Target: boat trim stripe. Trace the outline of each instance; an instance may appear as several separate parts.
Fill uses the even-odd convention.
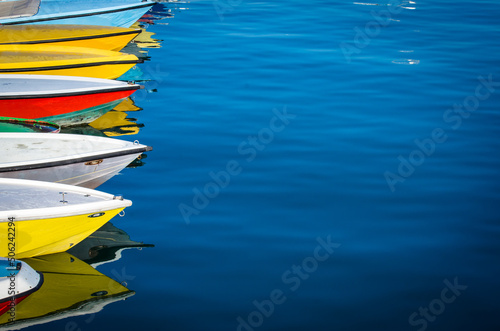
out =
[[[71,69],[87,67],[90,67],[106,65],[111,65],[132,64],[143,63],[143,60],[137,60],[116,61],[100,62],[87,63],[77,64],[66,65],[52,66],[44,67],[22,68],[16,68],[0,69],[0,73],[17,72],[32,72],[37,71],[54,70]]]
[[[128,85],[126,86],[116,87],[105,89],[104,88],[88,91],[64,92],[58,93],[42,94],[12,95],[0,96],[0,100],[23,99],[35,99],[52,98],[63,97],[87,95],[118,92],[141,89],[143,87],[140,85]]]
[[[0,303],[3,303],[8,301],[12,301],[12,299],[16,300],[20,297],[27,297],[40,289],[44,282],[44,277],[43,273],[40,272],[33,269],[35,272],[39,274],[40,278],[40,279],[37,285],[26,292],[20,293],[14,296],[10,296],[2,300],[0,300]]]
[[[10,45],[31,44],[38,44],[53,43],[73,41],[86,40],[104,38],[119,36],[133,34],[138,34],[142,31],[138,30],[134,30],[132,31],[128,31],[113,33],[104,34],[87,36],[75,37],[46,40],[34,40],[30,41],[16,42],[0,43],[0,45]]]
[[[28,20],[24,20],[12,22],[0,23],[0,25],[12,25],[21,24],[34,23],[48,21],[67,19],[74,18],[93,16],[124,11],[127,11],[131,9],[136,9],[146,7],[150,7],[155,4],[149,2],[145,4],[138,4],[133,6],[129,6],[125,8],[116,9],[110,10],[106,10],[102,11],[83,14],[76,14],[64,16],[34,19]]]
[[[141,147],[113,152],[91,155],[74,159],[70,159],[57,161],[53,161],[35,164],[31,164],[15,166],[5,167],[0,168],[0,173],[5,172],[9,172],[27,170],[46,168],[54,167],[72,164],[83,162],[91,161],[97,159],[110,158],[125,155],[147,152],[152,150],[152,147],[148,146],[144,146],[146,147]]]

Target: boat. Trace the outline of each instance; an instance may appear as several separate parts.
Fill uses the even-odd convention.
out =
[[[29,133],[0,133],[0,149],[2,153],[0,164],[0,178],[12,178],[36,180],[74,185],[89,188],[95,188],[103,183],[118,173],[140,155],[144,152],[152,150],[151,147],[139,144],[138,141],[133,142],[112,138],[73,134]]]
[[[112,109],[141,87],[140,85],[107,79],[80,77],[45,75],[0,75],[0,116],[27,118],[53,122],[62,126],[78,125],[92,122]]]
[[[0,316],[0,329],[7,328],[11,330],[26,328],[31,326],[40,325],[68,318],[98,313],[108,304],[121,302],[134,295],[134,291],[128,289],[124,283],[122,284],[103,274],[71,254],[65,252],[24,259],[25,263],[31,266],[35,270],[43,275],[44,280],[39,289],[22,302],[16,306],[15,320],[10,322],[8,313]]]
[[[37,45],[2,45],[0,48],[0,74],[16,74],[61,75],[113,79],[117,78],[141,61],[134,55],[117,52],[84,47],[55,46]]]
[[[30,265],[25,262],[17,260],[13,258],[0,258],[0,319],[12,319],[12,317],[16,315],[17,305],[35,292],[40,289],[44,281],[43,275],[33,269]]]
[[[121,197],[90,189],[69,185],[21,179],[14,179],[0,178],[0,242],[5,244],[0,245],[0,257],[11,257],[13,251],[15,259],[19,259],[54,253],[63,252],[80,242],[91,234],[132,203]]]
[[[29,118],[53,122],[62,126],[77,125],[92,122],[119,104],[142,86],[114,80],[81,77],[42,75],[18,75],[0,74],[0,116],[25,118]]]
[[[53,25],[46,24],[42,25],[26,25],[0,26],[0,45],[33,45],[56,46],[85,47],[115,51],[119,51],[135,38],[142,31],[139,29],[105,26],[52,24]]]
[[[77,245],[72,248],[67,252],[96,268],[101,265],[119,260],[122,256],[122,252],[125,250],[134,249],[141,249],[145,247],[154,247],[154,245],[141,243],[131,240],[129,235],[123,230],[116,227],[110,222],[108,222],[99,229]]]
[[[29,17],[34,15],[39,11],[40,0],[10,0],[8,1],[0,1],[0,19],[11,19],[23,17]]]
[[[51,122],[35,120],[18,118],[6,117],[0,117],[0,132],[47,132],[58,133],[60,130],[60,126],[56,124]]]
[[[104,1],[98,0],[41,0],[38,12],[32,16],[26,17],[17,17],[0,19],[0,24],[5,25],[32,24],[74,24],[125,27],[129,27],[145,14],[155,3],[151,1],[127,0],[108,0]]]

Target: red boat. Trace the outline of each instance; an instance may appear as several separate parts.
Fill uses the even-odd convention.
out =
[[[44,75],[0,75],[0,116],[43,120],[53,122],[63,126],[89,123],[101,116],[108,111],[112,109],[136,90],[142,86],[119,81],[103,79],[80,77]]]

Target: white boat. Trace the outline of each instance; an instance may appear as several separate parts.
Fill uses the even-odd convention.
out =
[[[42,274],[36,271],[26,263],[12,258],[0,258],[0,316],[5,315],[5,318],[9,319],[11,315],[15,316],[16,307],[20,302],[39,289],[44,280]]]
[[[19,179],[8,179],[2,178],[0,184],[0,257],[13,258],[17,259],[61,252],[65,251],[83,240],[98,229],[116,215],[132,204],[132,202],[121,197],[85,188],[69,185]]]
[[[10,19],[24,17],[29,17],[34,15],[39,11],[40,0],[0,0],[0,19]]]
[[[144,152],[152,150],[152,148],[141,144],[112,138],[72,134],[30,133],[0,133],[0,178],[7,178],[28,179],[75,185],[90,188],[95,188],[114,176]]]

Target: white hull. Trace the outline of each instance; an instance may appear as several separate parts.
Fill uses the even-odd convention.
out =
[[[145,151],[152,150],[148,146],[112,138],[66,134],[20,133],[0,133],[0,178],[26,179],[75,185],[90,188],[95,188],[118,173]]]
[[[139,156],[140,153],[133,154],[103,159],[98,159],[103,161],[97,164],[92,164],[92,161],[88,162],[83,162],[53,167],[27,170],[15,171],[0,173],[0,178],[11,178],[20,179],[41,180],[51,182],[73,185],[93,189],[99,186],[117,174]]]

